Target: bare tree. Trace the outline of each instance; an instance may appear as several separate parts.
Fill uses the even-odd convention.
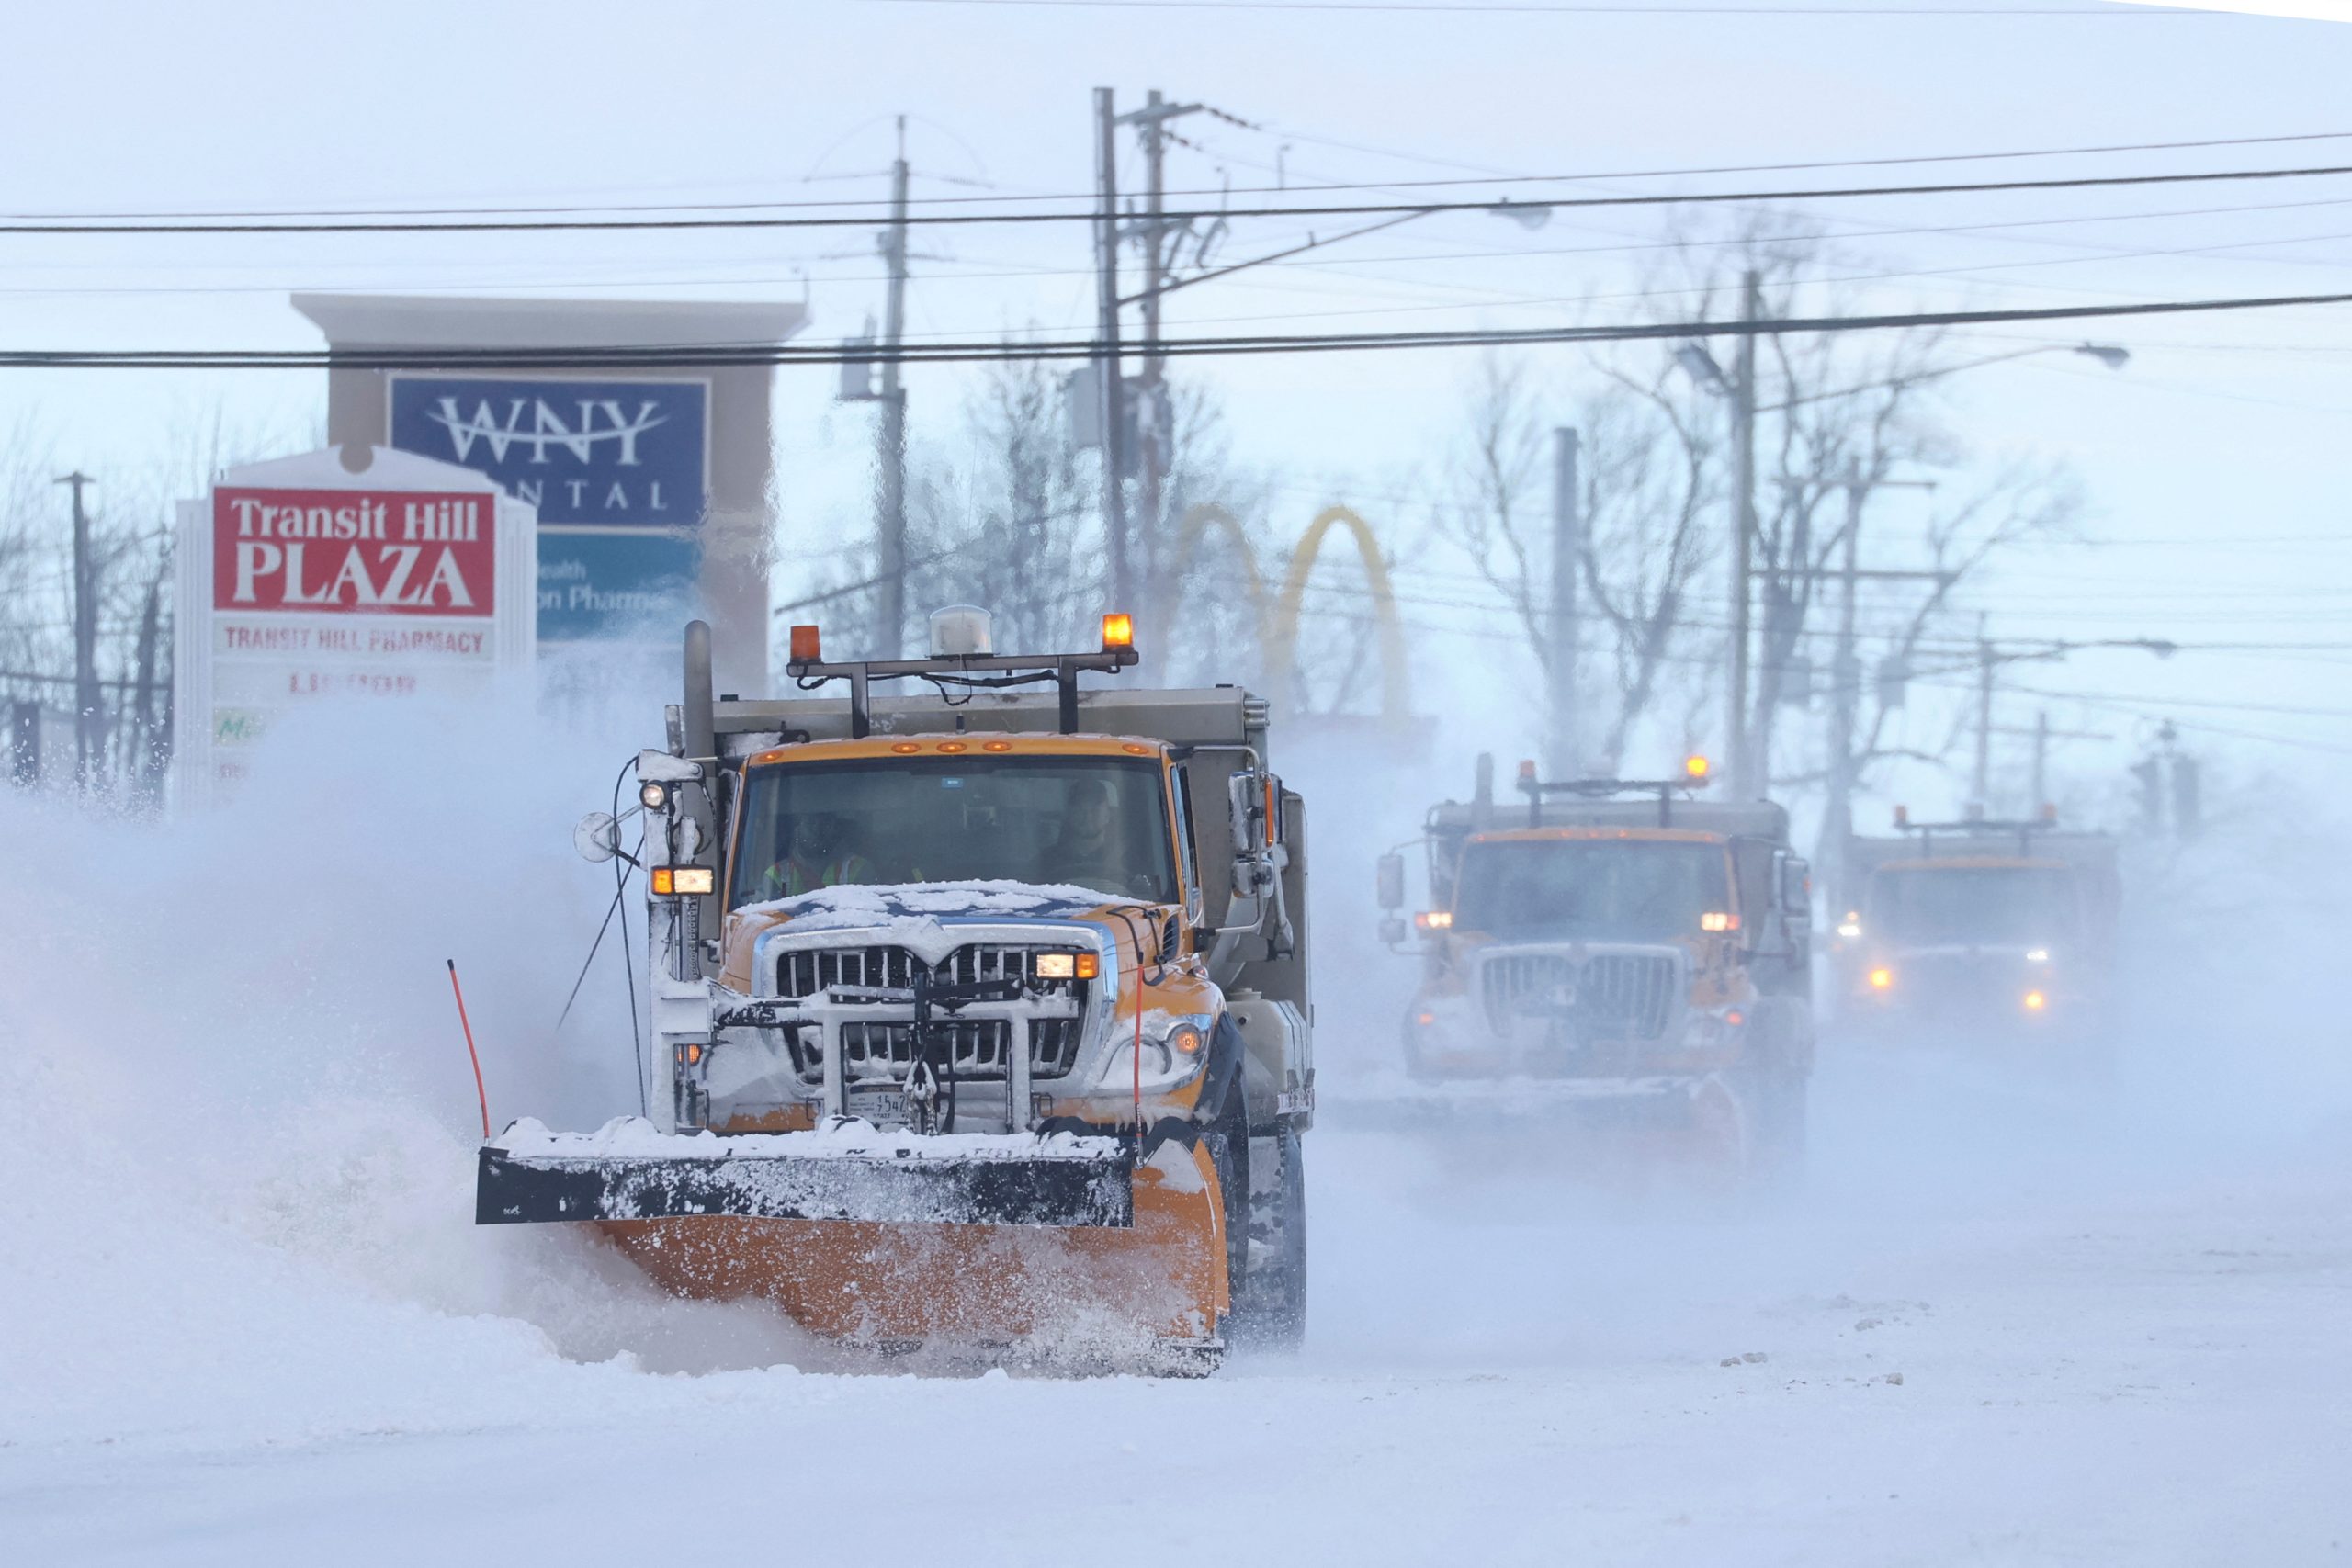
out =
[[[1713,421],[1678,388],[1671,361],[1661,356],[1645,367],[1600,365],[1601,386],[1583,400],[1575,418],[1582,438],[1579,501],[1586,527],[1579,586],[1606,626],[1606,641],[1579,650],[1609,652],[1614,686],[1605,725],[1580,739],[1594,765],[1614,768],[1633,730],[1673,683],[1680,650],[1702,640],[1687,614],[1694,583],[1716,553],[1722,442]],[[1456,462],[1451,495],[1440,513],[1440,530],[1461,547],[1487,585],[1504,600],[1528,649],[1540,659],[1550,640],[1549,436],[1523,362],[1488,359],[1475,391],[1464,448]]]
[[[991,367],[967,403],[963,447],[958,460],[924,464],[913,488],[911,604],[933,605],[963,601],[989,607],[995,613],[999,645],[1010,650],[1070,646],[1091,629],[1090,617],[1099,613],[1104,561],[1091,489],[1064,429],[1060,388],[1050,365],[1014,360]]]
[[[1936,400],[1952,368],[1950,347],[1939,331],[1767,335],[1758,346],[1758,534],[1751,543],[1758,607],[1757,676],[1748,721],[1768,771],[1787,781],[1812,778],[1776,730],[1790,700],[1809,701],[1824,593],[1864,501],[1900,476],[1962,475],[1964,500],[1939,514],[1903,552],[1904,563],[1934,575],[1904,624],[1872,629],[1905,657],[1987,558],[2025,538],[2064,526],[2075,505],[2064,474],[2013,466],[1967,484],[1966,458]],[[1598,762],[1613,766],[1645,719],[1702,712],[1727,648],[1727,617],[1693,601],[1723,558],[1730,506],[1729,407],[1721,388],[1684,369],[1687,346],[1643,343],[1597,355],[1589,369],[1599,387],[1579,401],[1587,551],[1579,587],[1605,627],[1615,685],[1614,711],[1594,741]],[[1491,361],[1472,399],[1466,440],[1442,525],[1509,606],[1530,650],[1540,658],[1548,644],[1548,561],[1543,528],[1544,423],[1524,367]],[[1669,252],[1651,276],[1673,320],[1720,321],[1742,307],[1741,274],[1758,273],[1767,316],[1826,316],[1852,310],[1851,289],[1820,277],[1829,252],[1819,238],[1767,215],[1719,243],[1695,233]],[[1886,714],[1860,728],[1868,761],[1883,760]]]

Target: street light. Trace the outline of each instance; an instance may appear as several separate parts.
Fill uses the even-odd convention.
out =
[[[1512,220],[1532,232],[1547,226],[1554,210],[1549,204],[1531,203],[1516,203],[1506,198],[1500,202],[1485,209],[1489,215]]]
[[[1728,378],[1705,346],[1692,341],[1678,345],[1674,351],[1674,361],[1700,386],[1720,396],[1728,396],[1732,389]]]

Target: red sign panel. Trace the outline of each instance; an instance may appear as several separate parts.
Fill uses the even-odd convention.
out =
[[[213,606],[217,611],[321,613],[489,617],[494,613],[495,495],[490,493],[221,488],[213,492]]]

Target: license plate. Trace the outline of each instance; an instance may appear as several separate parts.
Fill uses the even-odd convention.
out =
[[[854,1089],[849,1091],[847,1102],[848,1114],[865,1120],[879,1128],[894,1124],[903,1124],[908,1121],[903,1094],[898,1089]]]

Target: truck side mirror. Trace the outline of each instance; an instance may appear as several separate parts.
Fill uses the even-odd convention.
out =
[[[592,863],[601,863],[612,860],[619,852],[618,830],[616,819],[608,813],[599,811],[590,813],[582,818],[574,829],[573,845],[582,858]]]
[[[1251,769],[1235,771],[1227,779],[1230,851],[1229,894],[1219,931],[1256,930],[1262,922],[1275,874],[1265,819],[1264,792],[1268,775]]]
[[[1811,909],[1810,863],[1802,857],[1783,852],[1780,866],[1781,878],[1780,901],[1783,910],[1793,917],[1809,918]]]
[[[1228,800],[1234,846],[1237,855],[1264,850],[1276,841],[1279,829],[1267,810],[1267,793],[1273,781],[1271,775],[1253,770],[1238,770],[1228,778]]]
[[[1383,911],[1396,911],[1403,907],[1405,900],[1405,866],[1402,855],[1393,852],[1380,855],[1377,864],[1377,904]]]
[[[1381,920],[1378,929],[1378,938],[1384,945],[1392,948],[1397,947],[1405,941],[1408,934],[1408,928],[1401,917],[1391,915]]]

